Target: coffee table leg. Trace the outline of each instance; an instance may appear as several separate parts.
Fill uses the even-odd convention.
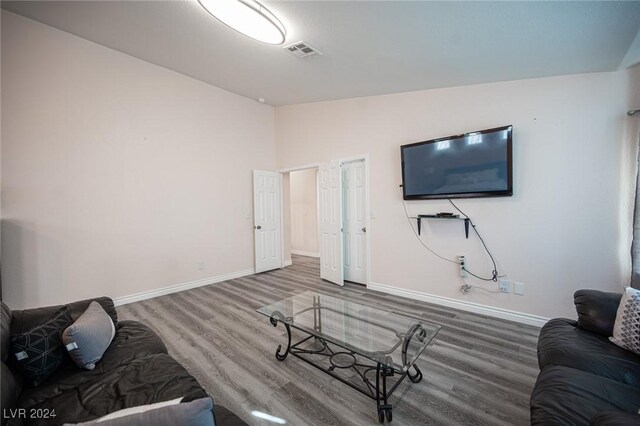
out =
[[[389,368],[388,366],[377,363],[376,372],[376,398],[378,417],[380,423],[384,423],[385,416],[388,422],[392,422],[392,405],[388,403],[388,399],[386,381],[386,377],[394,374],[393,368]],[[382,385],[382,392],[380,392],[380,388]]]
[[[285,352],[281,354],[282,345],[278,345],[275,356],[280,361],[284,361],[287,357],[290,351],[291,345],[291,335],[290,326],[285,322],[281,322],[285,327],[287,331],[288,343]],[[279,321],[276,317],[272,316],[270,319],[271,324],[276,327]]]
[[[407,375],[409,378],[413,383],[417,383],[421,381],[423,377],[421,370],[420,370],[416,364],[415,364],[411,367],[414,368],[416,372],[413,376],[410,372],[410,368],[407,372]]]

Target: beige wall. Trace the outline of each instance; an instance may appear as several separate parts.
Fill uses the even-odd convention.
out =
[[[13,308],[50,304],[103,295],[120,297],[183,283],[240,272],[250,272],[253,267],[252,194],[252,169],[274,169],[274,109],[2,10],[2,275],[4,299]]]
[[[276,108],[276,139],[278,166],[282,168],[363,154],[370,154],[371,200],[372,218],[368,234],[371,239],[372,282],[390,287],[546,317],[563,316],[574,317],[573,292],[581,287],[616,291],[627,281],[628,255],[621,259],[622,235],[629,232],[620,201],[627,194],[620,180],[629,178],[629,171],[621,177],[622,162],[629,147],[624,135],[629,85],[627,72],[587,74],[479,85],[280,107]],[[399,145],[508,124],[514,125],[514,197],[460,200],[457,204],[471,216],[498,261],[499,270],[513,280],[524,282],[526,295],[496,294],[475,290],[467,297],[458,292],[462,282],[455,265],[438,259],[424,249],[417,240],[406,219],[402,202]],[[457,254],[466,254],[469,269],[485,276],[490,274],[490,261],[475,235],[465,240],[462,223],[431,221],[425,225],[424,242],[443,256],[453,260]],[[447,201],[407,201],[410,215],[453,210]],[[468,280],[474,284],[495,290],[497,285]]]
[[[640,67],[617,73],[588,74],[461,87],[284,107],[274,109],[2,10],[2,140],[1,165],[2,197],[2,265],[3,297],[14,309],[101,295],[121,297],[174,285],[252,271],[253,253],[251,170],[290,167],[369,153],[372,218],[368,233],[372,240],[372,281],[390,287],[544,316],[575,316],[571,295],[577,288],[598,288],[615,291],[628,281],[631,211],[635,178],[639,118],[627,119],[626,110],[639,107]],[[406,222],[401,200],[399,150],[401,144],[507,124],[514,124],[515,195],[510,198],[462,200],[458,204],[473,218],[509,279],[526,283],[525,297],[474,291],[470,296],[460,296],[456,266],[438,260],[422,248]],[[470,269],[487,275],[490,263],[477,238],[464,239],[461,224],[427,223],[423,241],[448,258],[466,253]],[[445,201],[408,201],[409,214],[452,210]],[[284,212],[285,234],[289,232],[288,211]]]
[[[307,169],[290,172],[290,179],[291,249],[294,253],[318,256],[318,231],[317,208],[317,186],[316,177],[317,169]]]

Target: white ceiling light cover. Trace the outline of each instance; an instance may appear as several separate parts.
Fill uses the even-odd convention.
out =
[[[243,34],[256,40],[271,44],[277,45],[282,44],[285,40],[286,31],[282,23],[271,12],[258,2],[254,0],[198,0],[201,5],[211,14],[216,18],[233,29]]]

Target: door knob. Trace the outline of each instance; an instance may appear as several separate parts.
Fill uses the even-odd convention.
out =
[[[261,227],[259,224],[258,226],[254,226],[254,229],[256,229],[260,230],[261,228]]]
[[[363,230],[361,231],[366,233],[366,227],[363,227],[362,229]]]

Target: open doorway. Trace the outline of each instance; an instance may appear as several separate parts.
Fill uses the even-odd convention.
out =
[[[289,172],[289,221],[290,249],[292,256],[292,262],[300,262],[309,263],[311,258],[318,259],[320,255],[318,244],[318,199],[317,176],[318,170],[316,167]]]
[[[284,264],[303,264],[319,269],[318,274],[324,279],[340,285],[345,281],[367,285],[369,278],[369,240],[367,236],[367,228],[369,216],[368,173],[365,156],[346,160],[337,160],[330,163],[313,165],[281,171],[283,186],[283,252]]]

